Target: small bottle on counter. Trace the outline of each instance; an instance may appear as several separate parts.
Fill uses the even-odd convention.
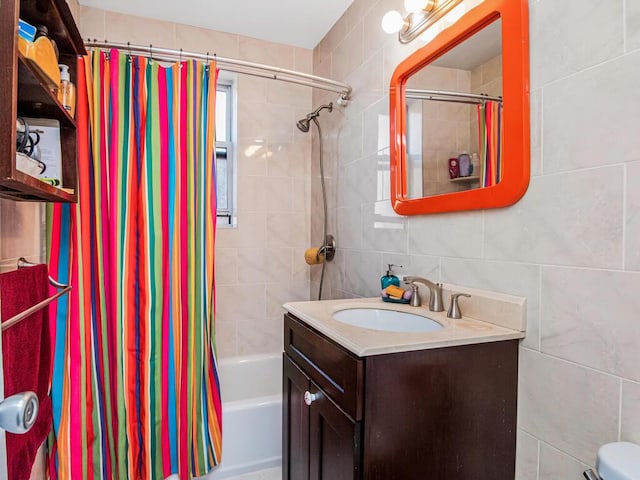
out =
[[[76,95],[75,85],[70,81],[69,66],[60,64],[59,64],[61,81],[58,91],[58,99],[67,112],[73,117],[75,117]]]
[[[391,268],[395,266],[402,268],[402,266],[400,265],[388,264],[388,269],[385,275],[381,277],[381,286],[384,291],[389,285],[393,285],[399,287],[400,285],[400,281],[398,277],[394,273]]]

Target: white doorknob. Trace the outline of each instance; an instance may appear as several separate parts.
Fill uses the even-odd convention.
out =
[[[12,433],[20,434],[28,432],[35,422],[37,418],[39,404],[38,399],[35,393],[29,391],[14,395],[0,402],[0,428]]]
[[[306,391],[304,395],[304,400],[306,405],[309,406],[315,401],[319,399],[321,395],[322,394],[318,393],[313,394],[308,391]]]

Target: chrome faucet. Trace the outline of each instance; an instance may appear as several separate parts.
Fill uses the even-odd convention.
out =
[[[421,302],[416,284],[417,283],[423,284],[429,288],[430,295],[429,300],[429,310],[439,312],[444,311],[442,291],[442,284],[438,283],[434,283],[422,277],[408,276],[403,277],[403,281],[411,285],[413,292],[413,296],[411,302],[411,306],[420,306]]]

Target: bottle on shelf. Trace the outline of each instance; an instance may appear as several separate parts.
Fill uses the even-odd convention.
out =
[[[76,96],[75,85],[70,80],[69,68],[67,65],[59,64],[61,81],[58,91],[58,99],[68,113],[75,118]]]
[[[41,37],[45,37],[46,38],[51,42],[56,58],[56,63],[59,59],[59,50],[55,41],[51,38],[49,36],[48,28],[44,25],[38,25],[36,31],[35,38],[36,40]]]
[[[465,151],[460,154],[458,158],[459,170],[459,177],[466,177],[471,175],[471,158],[469,154]]]

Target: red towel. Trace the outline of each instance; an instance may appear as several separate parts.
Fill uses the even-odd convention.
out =
[[[7,433],[6,437],[9,480],[28,480],[37,451],[51,430],[52,420],[51,401],[48,395],[50,379],[50,361],[51,349],[48,325],[48,308],[46,307],[2,332],[2,345],[4,384],[5,397],[24,391],[32,391],[37,394],[39,401],[39,409],[37,421],[28,433],[22,435]],[[49,294],[47,266],[38,265],[0,274],[0,314],[3,321],[8,319],[45,299]]]

